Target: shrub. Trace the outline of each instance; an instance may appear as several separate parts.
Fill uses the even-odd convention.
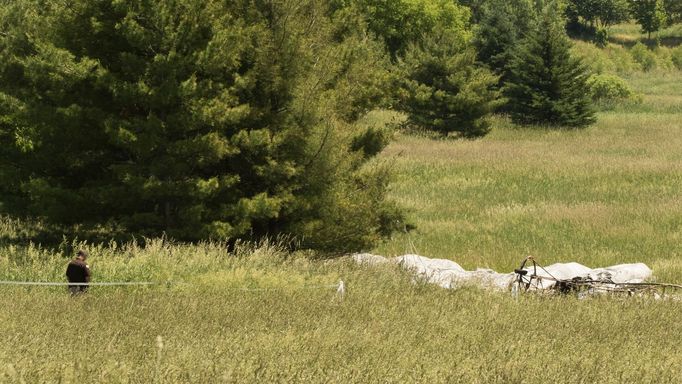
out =
[[[607,74],[598,74],[590,76],[587,82],[592,98],[596,101],[625,99],[630,97],[633,95],[633,91],[625,81],[618,76]]]
[[[592,72],[601,73],[614,69],[614,62],[609,58],[605,50],[599,48],[593,44],[585,42],[576,41],[571,52],[581,58],[586,65],[590,68]]]
[[[656,68],[663,70],[671,70],[676,69],[672,57],[672,52],[670,48],[658,46],[653,51],[656,61]]]
[[[613,71],[620,74],[632,73],[632,72],[640,70],[640,66],[633,58],[629,52],[628,49],[620,45],[610,45],[604,50],[611,60],[612,66]]]
[[[470,11],[467,7],[460,5],[455,1],[449,0],[396,0],[392,1],[378,0],[336,0],[341,5],[347,7],[355,7],[365,16],[369,30],[382,40],[393,58],[404,55],[410,44],[419,41],[438,25],[444,26],[450,32],[457,37],[460,43],[471,39],[471,33],[468,26]]]
[[[640,64],[642,69],[646,71],[650,71],[656,67],[656,59],[655,54],[644,45],[640,41],[630,49],[630,53],[632,57],[636,62]]]
[[[608,30],[604,28],[599,28],[595,34],[594,39],[595,44],[599,47],[602,48],[606,47],[608,44]]]
[[[591,76],[587,81],[587,84],[592,100],[602,105],[611,105],[633,98],[634,93],[628,84],[624,80],[617,76],[608,74],[596,74]]]
[[[682,46],[679,46],[671,50],[671,59],[673,63],[678,70],[682,70]]]
[[[580,57],[590,68],[592,72],[599,73],[604,73],[613,72],[621,74],[625,74],[641,70],[640,64],[635,62],[629,51],[624,47],[620,45],[608,45],[603,48],[599,48],[593,44],[576,40],[572,49],[572,53]]]

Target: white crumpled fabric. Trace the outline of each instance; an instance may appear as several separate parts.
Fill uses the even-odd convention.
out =
[[[417,277],[447,289],[451,289],[467,285],[476,285],[486,289],[497,290],[509,290],[516,277],[516,273],[501,273],[488,269],[478,269],[474,271],[467,271],[454,261],[443,259],[432,259],[427,257],[411,254],[390,258],[372,254],[365,253],[352,255],[352,260],[358,264],[375,265],[394,263],[413,272]],[[651,269],[643,263],[614,265],[614,266],[593,269],[575,262],[551,264],[543,269],[537,267],[537,277],[551,277],[561,280],[569,280],[577,277],[598,280],[610,279],[614,283],[639,283],[650,279],[652,275]],[[542,279],[533,279],[532,290],[542,290],[551,289],[555,284],[554,280]],[[527,265],[525,269],[533,274],[533,267]]]

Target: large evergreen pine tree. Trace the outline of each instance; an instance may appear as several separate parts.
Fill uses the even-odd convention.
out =
[[[385,177],[362,168],[367,152],[352,147],[354,134],[352,122],[381,96],[384,70],[379,46],[369,40],[361,25],[335,26],[326,2],[290,0],[271,2],[199,0],[63,1],[17,0],[0,12],[0,190],[4,212],[41,217],[58,224],[114,224],[127,233],[155,236],[163,233],[181,239],[253,237],[286,233],[302,239],[305,245],[329,249],[358,249],[372,241],[383,224]]]
[[[504,92],[508,99],[508,108],[513,121],[523,124],[544,124],[556,126],[579,127],[587,126],[595,121],[594,111],[592,110],[586,84],[589,73],[587,68],[580,59],[571,55],[570,50],[571,44],[565,32],[563,21],[557,17],[561,14],[558,4],[552,2],[540,11],[536,25],[526,37],[519,44],[509,67],[510,77]]]

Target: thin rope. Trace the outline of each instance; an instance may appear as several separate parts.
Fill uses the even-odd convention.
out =
[[[4,280],[6,281],[0,281],[0,285],[34,286],[143,286],[168,284],[179,285],[189,285],[189,283],[183,282],[98,282],[84,283],[52,282],[11,281]],[[293,289],[329,289],[333,288],[339,290],[345,290],[345,284],[340,280],[339,283],[331,285],[319,285],[295,287]],[[255,288],[233,287],[223,287],[223,289],[246,291],[270,291],[286,289],[292,289],[291,287],[271,288]],[[339,288],[343,285],[344,289]]]
[[[174,284],[170,282],[166,283],[158,282],[97,282],[85,283],[53,282],[41,282],[19,281],[0,281],[0,285],[11,285],[34,286],[122,286],[145,285]]]
[[[537,266],[538,266],[553,279],[556,281],[560,281],[548,271],[539,263],[534,259],[535,262]],[[545,277],[540,277],[543,278]]]
[[[413,242],[409,233],[406,227],[404,227],[404,231],[407,237],[408,243],[410,247],[410,251],[413,255],[417,256],[417,259],[422,267],[423,267],[425,271],[428,269],[426,265],[420,256],[420,254]]]
[[[224,289],[232,290],[247,291],[251,291],[255,292],[260,291],[273,291],[291,289],[338,289],[343,284],[341,283],[331,285],[309,286],[296,287],[290,288],[292,287],[283,287],[261,288],[254,288],[232,287],[225,287]]]

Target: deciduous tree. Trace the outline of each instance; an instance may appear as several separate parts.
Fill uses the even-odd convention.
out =
[[[663,0],[630,0],[632,12],[633,15],[641,27],[643,33],[647,33],[649,40],[651,37],[651,33],[659,30],[666,23],[666,15]]]
[[[437,26],[448,29],[453,36],[457,36],[459,42],[468,40],[471,36],[469,25],[470,12],[468,8],[460,5],[455,0],[335,0],[336,9],[357,9],[363,14],[367,21],[370,30],[385,43],[391,55],[395,58],[404,54],[409,45],[419,41],[430,33]]]

